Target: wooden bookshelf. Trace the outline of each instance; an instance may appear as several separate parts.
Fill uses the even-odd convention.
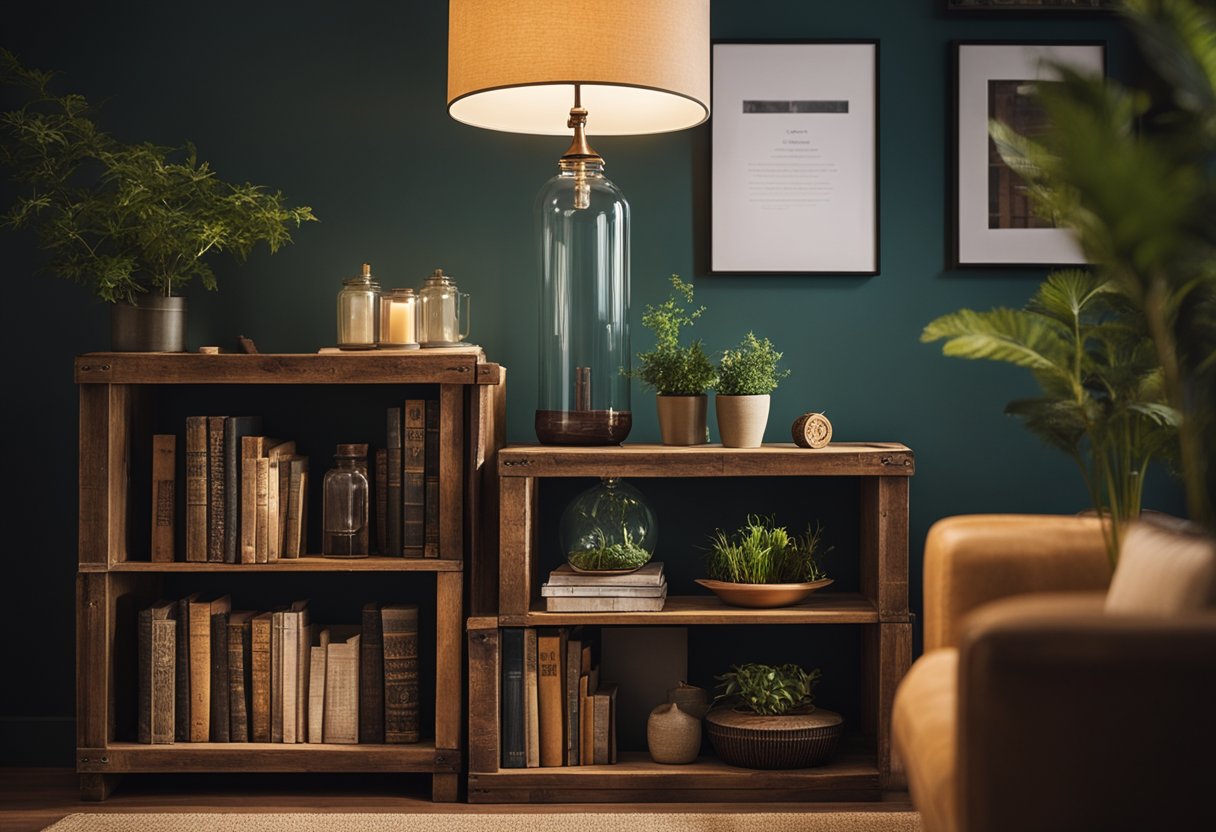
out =
[[[502,442],[505,369],[487,361],[479,347],[408,353],[227,354],[95,353],[78,356],[74,366],[79,398],[79,519],[77,589],[77,769],[85,799],[105,799],[123,774],[141,772],[403,772],[431,774],[434,801],[456,800],[463,780],[463,630],[465,611],[493,595],[496,573],[480,569],[479,548],[495,544],[497,525],[485,522],[496,505],[496,453]],[[419,559],[377,556],[347,560],[310,556],[256,564],[150,562],[148,509],[143,501],[151,471],[136,463],[158,420],[180,400],[212,402],[211,412],[240,411],[242,397],[267,386],[299,386],[324,425],[342,424],[348,384],[396,405],[423,392],[438,398],[441,407],[439,557]],[[310,600],[359,605],[364,600],[392,601],[409,593],[431,593],[426,606],[435,616],[419,629],[433,634],[433,667],[427,669],[435,687],[420,692],[433,712],[433,722],[422,725],[422,742],[409,744],[211,743],[142,744],[135,741],[133,720],[137,686],[132,667],[135,610],[165,594],[222,576],[226,586],[256,599],[274,573],[290,577]],[[374,585],[381,597],[349,599],[351,582]],[[317,480],[328,466],[327,448],[317,448]],[[308,514],[316,519],[321,511],[314,491]]]
[[[908,605],[908,527],[909,481],[916,468],[912,450],[898,442],[838,443],[815,450],[775,443],[754,449],[736,449],[715,445],[684,447],[643,444],[591,448],[513,445],[502,448],[498,458],[500,512],[498,606],[495,614],[476,615],[468,620],[469,682],[469,798],[470,802],[835,801],[875,800],[906,785],[901,763],[892,752],[890,717],[895,688],[911,663],[912,623]],[[763,771],[732,767],[709,755],[689,765],[663,765],[652,762],[646,752],[625,748],[615,765],[532,768],[500,767],[500,628],[576,625],[607,627],[681,625],[706,633],[719,626],[860,626],[860,724],[852,726],[839,753],[826,765],[800,770]],[[611,476],[646,479],[731,478],[720,483],[723,489],[749,488],[749,478],[828,478],[823,486],[855,493],[857,586],[823,588],[798,605],[773,609],[730,607],[711,594],[670,596],[658,612],[546,613],[539,589],[545,576],[539,539],[542,482],[548,478],[594,478]]]

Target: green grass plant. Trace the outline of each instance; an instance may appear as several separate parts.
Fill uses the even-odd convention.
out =
[[[757,584],[810,582],[822,579],[827,576],[819,563],[822,527],[818,524],[801,535],[791,535],[785,527],[776,525],[774,519],[750,514],[745,524],[731,534],[718,529],[711,535],[706,567],[709,579],[736,583]]]

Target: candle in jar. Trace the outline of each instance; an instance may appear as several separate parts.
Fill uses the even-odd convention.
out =
[[[413,302],[399,301],[390,301],[389,314],[389,330],[387,339],[389,343],[398,344],[414,343],[416,339],[414,332],[415,327]]]

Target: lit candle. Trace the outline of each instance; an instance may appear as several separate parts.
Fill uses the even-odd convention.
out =
[[[381,297],[381,343],[386,346],[417,346],[416,296],[411,288],[393,289]]]

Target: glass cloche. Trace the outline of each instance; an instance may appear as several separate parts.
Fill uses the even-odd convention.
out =
[[[654,515],[641,492],[619,477],[605,477],[596,485],[586,490],[571,501],[562,514],[559,533],[562,547],[570,566],[577,571],[600,573],[627,573],[644,566],[653,556],[657,535],[657,527]]]

